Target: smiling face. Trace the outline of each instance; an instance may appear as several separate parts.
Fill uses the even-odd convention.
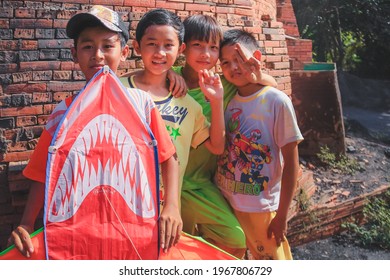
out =
[[[186,64],[192,68],[196,72],[198,72],[205,69],[209,70],[215,66],[218,60],[219,54],[219,42],[209,41],[209,42],[197,40],[189,40],[187,44],[186,49],[184,52],[186,59]]]
[[[99,71],[104,65],[108,65],[114,72],[116,72],[121,61],[125,61],[129,51],[127,44],[123,49],[121,47],[120,38],[118,34],[102,26],[97,27],[89,27],[84,29],[80,34],[77,40],[77,45],[71,50],[75,62],[79,64],[81,70],[85,76],[87,82],[93,77],[95,73]]]
[[[238,87],[242,87],[250,83],[244,75],[243,75],[238,62],[238,54],[235,45],[225,45],[221,50],[220,62],[222,71],[224,76],[226,80]]]
[[[160,75],[168,71],[172,67],[178,56],[181,53],[185,46],[184,44],[180,44],[177,31],[172,26],[166,25],[151,25],[146,30],[139,43],[137,41],[133,41],[134,47],[137,53],[141,55],[144,65],[145,70],[156,75]]]

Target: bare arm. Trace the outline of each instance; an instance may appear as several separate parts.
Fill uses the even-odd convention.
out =
[[[285,240],[285,237],[287,233],[287,217],[289,208],[295,193],[298,176],[299,163],[298,156],[298,146],[297,142],[293,142],[286,145],[281,149],[284,160],[283,175],[282,173],[281,192],[279,206],[275,218],[272,220],[268,229],[268,238],[272,238],[272,232],[274,235],[276,240],[277,246],[280,246],[281,242]]]
[[[202,91],[207,99],[209,100],[211,109],[211,115],[210,136],[208,140],[206,140],[205,145],[210,152],[214,154],[222,154],[224,150],[225,142],[225,125],[224,121],[223,98],[223,87],[219,76],[210,71],[206,70],[199,71],[199,84]]]
[[[160,216],[160,237],[161,247],[166,253],[170,247],[176,244],[179,240],[181,234],[183,223],[180,215],[179,204],[180,193],[179,192],[179,174],[178,176],[179,171],[177,158],[176,154],[170,158],[162,163],[161,162],[161,167],[163,183],[165,190],[164,198],[165,196],[164,206],[162,212]]]
[[[44,201],[44,184],[36,181],[32,181],[27,202],[24,211],[20,225],[15,229],[13,230],[9,239],[9,244],[15,244],[15,246],[25,257],[30,257],[34,250],[29,234],[33,232],[34,228],[35,221],[40,211],[43,207]]]

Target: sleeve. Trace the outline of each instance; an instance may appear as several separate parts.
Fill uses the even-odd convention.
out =
[[[303,139],[303,137],[298,126],[296,117],[293,105],[290,99],[286,94],[282,93],[280,100],[276,103],[279,105],[277,110],[275,125],[275,140],[278,146],[282,147],[289,143],[296,142],[300,143]]]
[[[196,102],[195,101],[192,107],[194,109],[194,113],[196,117],[195,121],[193,134],[192,138],[191,145],[195,149],[210,137],[210,135],[209,131],[210,125],[207,119],[204,115],[202,111],[202,107]]]
[[[163,162],[170,158],[176,151],[176,150],[168,133],[163,120],[157,108],[153,107],[150,114],[151,117],[150,122],[150,127],[157,141],[158,145],[158,151],[159,163]]]
[[[221,79],[224,91],[224,111],[231,99],[235,96],[237,92],[237,88],[233,84],[229,82],[222,76]]]
[[[48,148],[50,145],[52,138],[48,131],[44,129],[39,139],[36,147],[27,165],[23,171],[23,175],[29,179],[40,182],[45,183],[46,179],[46,168],[48,156]]]

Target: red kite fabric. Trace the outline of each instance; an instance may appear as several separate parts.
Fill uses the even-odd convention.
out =
[[[58,126],[49,150],[47,170],[44,216],[44,227],[46,251],[46,258],[66,260],[71,259],[158,259],[158,253],[158,170],[158,163],[155,141],[146,122],[141,119],[134,97],[124,87],[112,71],[105,67],[97,73],[94,77],[78,95],[66,112]]]
[[[183,233],[179,242],[176,246],[171,248],[168,253],[160,252],[159,260],[236,260],[235,257],[204,241],[203,239]],[[35,249],[29,260],[40,260],[44,260],[46,255],[45,252],[43,228],[35,232],[31,235],[33,244]],[[0,260],[28,260],[13,246],[0,253]]]
[[[35,250],[30,259],[86,259],[90,260],[101,259],[134,259],[191,260],[236,259],[230,255],[197,238],[183,234],[179,243],[167,253],[159,252],[158,237],[158,185],[158,162],[155,141],[149,127],[138,112],[137,103],[110,69],[106,68],[98,72],[78,95],[59,121],[50,146],[48,158],[44,212],[44,229],[31,234]],[[16,248],[12,247],[0,253],[0,259],[26,259]]]

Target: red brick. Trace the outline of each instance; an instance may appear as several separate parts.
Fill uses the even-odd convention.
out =
[[[25,151],[23,152],[16,152],[4,154],[0,154],[0,162],[10,162],[27,160],[29,159],[33,151]]]
[[[52,97],[50,93],[44,92],[46,93],[33,93],[32,102],[33,104],[44,103],[48,103],[52,102]]]
[[[72,96],[72,93],[70,92],[55,92],[53,95],[53,101],[58,102],[59,102],[63,100],[68,97]]]
[[[194,4],[186,3],[185,6],[185,10],[188,11],[197,11],[201,12],[202,11],[207,11],[205,12],[211,11],[211,6],[206,4]]]
[[[39,117],[38,115],[37,123],[40,125],[45,125],[47,123],[49,116],[50,115],[40,115]]]
[[[160,8],[171,9],[181,11],[185,10],[184,9],[184,3],[178,3],[167,1],[159,1],[157,0],[156,3],[156,8]]]
[[[134,6],[151,7],[156,7],[156,1],[154,0],[124,0],[123,6]]]
[[[46,91],[46,84],[42,83],[27,83],[23,84],[13,84],[9,85],[6,87],[4,92],[7,94],[12,94],[24,92],[25,93],[31,93],[39,91]]]
[[[49,82],[47,88],[48,91],[55,91],[53,92],[62,91],[77,91],[81,89],[85,84],[85,82],[59,82],[51,81],[53,82]]]
[[[20,50],[37,50],[38,48],[38,43],[37,41],[27,40],[22,40],[21,44],[20,45]]]
[[[236,15],[251,16],[255,15],[254,14],[254,11],[252,9],[236,8],[235,7],[234,11]]]
[[[38,115],[43,114],[43,109],[42,105],[33,105],[35,106],[22,107],[6,108],[2,108],[0,111],[0,117],[20,116],[33,115]]]
[[[16,125],[17,127],[21,127],[35,125],[37,124],[37,117],[35,116],[21,116],[16,118]]]
[[[56,70],[60,68],[61,62],[57,61],[37,61],[33,62],[21,62],[20,65],[20,69],[21,71],[32,70]]]
[[[19,9],[15,9],[15,17],[18,18],[35,18],[35,11],[34,9],[22,8],[17,8]]]

